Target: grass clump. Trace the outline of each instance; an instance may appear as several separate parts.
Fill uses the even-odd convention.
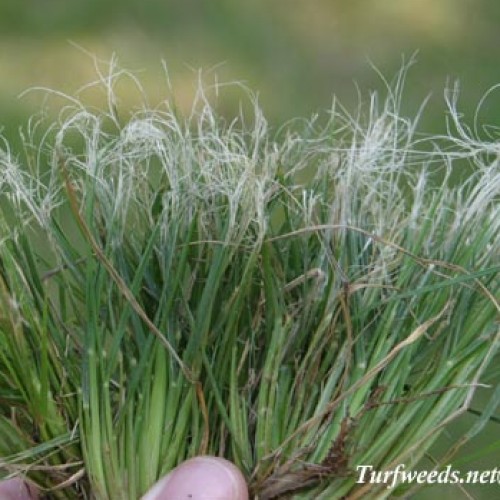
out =
[[[402,75],[383,103],[373,94],[355,117],[334,105],[321,125],[318,120],[285,127],[273,136],[255,100],[253,117],[223,121],[200,88],[190,116],[181,118],[169,104],[133,113],[125,122],[118,116],[113,86],[120,73],[112,72],[101,80],[110,104],[106,110],[93,110],[74,97],[41,139],[27,133],[25,154],[14,155],[5,144],[1,153],[0,336],[0,469],[3,477],[24,473],[54,498],[136,499],[173,466],[192,455],[210,453],[232,459],[248,478],[252,494],[259,498],[381,498],[390,494],[385,484],[357,484],[356,465],[369,464],[382,471],[401,463],[415,468],[445,427],[468,408],[477,388],[492,393],[491,402],[463,441],[475,435],[495,410],[500,394],[482,383],[485,371],[498,350],[499,231],[498,200],[500,185],[497,142],[482,142],[460,122],[453,99],[449,98],[449,133],[442,137],[416,136],[414,122],[399,115]],[[456,186],[450,181],[456,163],[467,161],[474,173]]]

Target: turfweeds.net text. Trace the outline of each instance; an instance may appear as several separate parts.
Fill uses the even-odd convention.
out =
[[[452,465],[447,465],[443,470],[406,470],[405,464],[400,464],[391,470],[375,470],[373,466],[369,465],[358,465],[356,468],[358,475],[357,483],[386,484],[388,489],[393,488],[399,484],[406,483],[429,484],[496,484],[500,486],[500,468],[495,467],[491,470],[462,472],[453,468]]]

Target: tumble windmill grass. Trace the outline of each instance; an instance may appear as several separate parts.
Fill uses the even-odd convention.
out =
[[[500,392],[482,384],[482,376],[499,349],[499,245],[500,239],[498,142],[483,142],[461,124],[454,100],[449,98],[449,134],[442,137],[416,136],[416,122],[399,116],[403,71],[383,103],[374,93],[355,118],[338,106],[331,107],[325,124],[316,120],[283,128],[274,138],[255,100],[253,119],[222,120],[200,86],[191,114],[184,120],[166,103],[160,108],[139,110],[124,123],[117,115],[113,83],[125,74],[112,70],[100,80],[108,96],[109,109],[95,111],[73,97],[59,119],[37,143],[27,135],[25,155],[16,156],[5,144],[0,157],[0,206],[3,210],[0,254],[0,470],[4,476],[23,473],[57,498],[136,499],[177,463],[200,452],[221,455],[235,462],[247,476],[252,494],[259,498],[382,498],[390,493],[383,484],[357,484],[354,472],[357,464],[371,464],[380,471],[402,462],[415,467],[446,426],[467,409],[476,390],[491,391],[491,402],[466,438],[478,431],[500,402]],[[466,181],[454,186],[449,180],[457,161],[468,161],[475,171]],[[439,186],[429,182],[430,173],[440,170],[444,178]]]

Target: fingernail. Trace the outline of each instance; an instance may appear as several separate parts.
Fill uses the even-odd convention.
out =
[[[18,477],[7,480],[0,481],[0,500],[36,500],[39,498],[36,490],[20,477]]]
[[[245,479],[239,469],[232,463],[222,458],[209,456],[194,457],[181,464],[162,479],[142,497],[142,500],[248,500],[248,491]]]

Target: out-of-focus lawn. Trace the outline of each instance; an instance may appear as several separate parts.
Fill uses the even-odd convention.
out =
[[[498,61],[500,4],[494,0],[404,0],[341,1],[319,0],[286,0],[239,2],[232,0],[199,1],[145,0],[88,0],[81,2],[62,0],[2,0],[0,7],[0,114],[8,133],[40,106],[40,96],[16,102],[16,95],[33,84],[57,87],[71,92],[95,76],[90,59],[71,45],[72,41],[105,60],[115,52],[123,65],[133,70],[144,70],[141,78],[153,98],[159,98],[160,60],[166,60],[175,84],[176,99],[183,105],[188,105],[198,67],[207,70],[215,68],[220,80],[241,80],[257,91],[267,115],[274,124],[291,117],[307,115],[329,106],[333,93],[350,108],[358,98],[353,81],[363,90],[383,87],[382,81],[366,61],[371,60],[389,79],[401,65],[401,57],[419,50],[418,61],[408,80],[405,107],[409,113],[414,112],[427,94],[434,93],[423,122],[426,128],[440,129],[444,125],[442,93],[449,77],[462,80],[462,108],[470,117],[483,91],[500,81]],[[500,111],[500,97],[492,96],[482,116],[486,122],[494,122]],[[229,114],[235,103],[221,104]]]
[[[0,5],[0,128],[14,147],[19,146],[17,131],[42,105],[43,93],[31,93],[19,100],[17,96],[29,87],[38,86],[55,88],[71,93],[96,77],[92,58],[73,46],[77,44],[106,62],[115,52],[122,67],[136,71],[153,105],[162,99],[167,89],[160,61],[165,60],[172,80],[176,102],[181,110],[189,107],[194,93],[198,68],[205,69],[207,81],[225,81],[238,80],[259,93],[259,100],[272,125],[278,125],[291,117],[306,116],[328,108],[334,93],[348,109],[354,109],[358,96],[354,83],[364,92],[385,87],[382,80],[369,64],[369,59],[389,79],[396,73],[403,59],[418,50],[418,64],[410,71],[402,110],[413,115],[426,95],[433,93],[420,127],[426,131],[439,131],[445,127],[443,89],[458,77],[461,82],[460,109],[471,124],[477,103],[487,89],[500,81],[500,2],[496,0],[268,0],[182,0],[1,0]],[[479,121],[499,125],[500,91],[492,94],[481,111]],[[124,84],[120,108],[126,111],[138,103],[138,96],[130,83]],[[221,112],[232,116],[238,112],[238,96],[230,92],[230,97],[217,103]],[[498,466],[499,452],[468,465],[470,469]],[[468,488],[476,498],[492,498],[490,490],[478,486]],[[499,424],[490,424],[487,436],[477,443],[498,439]],[[459,490],[449,488],[438,492],[442,497],[462,495]],[[93,92],[87,97],[94,103],[103,102],[104,95]],[[62,102],[55,100],[48,110],[55,115]],[[435,498],[436,492],[418,498]]]

